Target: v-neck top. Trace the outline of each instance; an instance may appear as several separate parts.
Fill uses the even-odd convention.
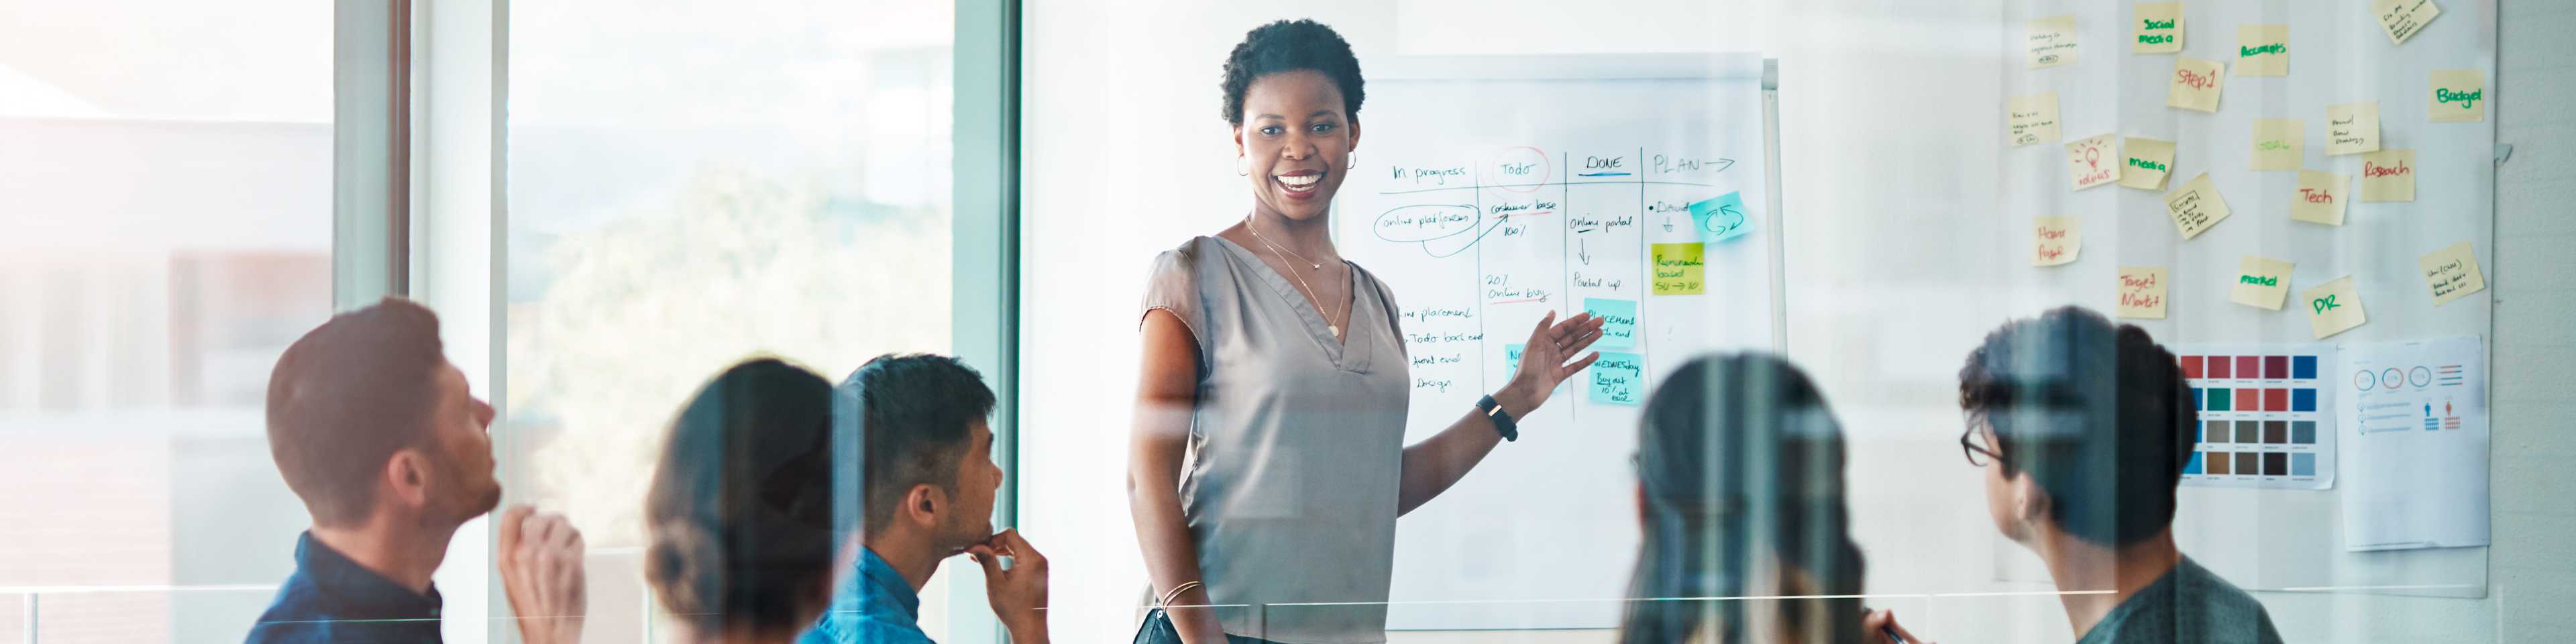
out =
[[[1187,325],[1199,350],[1199,374],[1179,498],[1197,551],[1203,581],[1226,633],[1290,644],[1371,644],[1383,641],[1410,379],[1395,301],[1383,282],[1351,263],[1352,299],[1344,336],[1338,342],[1304,293],[1248,249],[1222,238],[1199,237],[1155,259],[1141,313],[1166,309]]]

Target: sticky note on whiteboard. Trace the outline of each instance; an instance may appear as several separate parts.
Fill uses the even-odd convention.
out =
[[[2332,156],[2372,152],[2380,149],[2380,119],[2377,101],[2329,105],[2327,119],[2327,155]]]
[[[2240,76],[2287,76],[2289,68],[2289,26],[2284,24],[2244,25],[2239,27],[2239,56],[2235,72]]]
[[[2365,202],[2410,202],[2415,200],[2415,155],[2413,150],[2383,150],[2363,155],[2358,200]]]
[[[2472,69],[2460,70],[2436,70],[2429,73],[2428,110],[2429,120],[2436,122],[2482,122],[2485,102],[2483,94],[2484,84],[2481,70]]]
[[[2161,191],[2169,174],[2175,151],[2175,142],[2134,137],[2127,137],[2123,144],[2123,167],[2119,179],[2120,185],[2126,187]]]
[[[2059,106],[2057,94],[2052,93],[2010,97],[2008,101],[2008,143],[2014,147],[2059,141],[2061,137],[2059,123]]]
[[[2431,0],[2372,0],[2370,10],[2394,44],[2402,44],[2419,32],[2440,13],[2439,7]]]
[[[1602,349],[1634,348],[1637,326],[1637,301],[1600,298],[1585,298],[1584,303],[1585,311],[1604,320],[1601,337],[1593,346]]]
[[[2295,171],[2301,169],[2304,155],[2303,121],[2296,119],[2273,119],[2259,118],[2253,120],[2250,168],[2254,170],[2267,171]]]
[[[2206,173],[2202,173],[2181,188],[2164,196],[2170,216],[2183,238],[2190,240],[2231,215],[2231,211]]]
[[[2216,113],[2224,86],[2224,62],[2177,56],[2169,93],[2167,106],[2177,108]]]
[[[2431,291],[2437,307],[2464,296],[2482,291],[2485,285],[2470,242],[2463,241],[2419,258],[2419,265]]]
[[[1705,293],[1704,270],[1704,244],[1693,242],[1689,243],[1657,243],[1650,246],[1653,276],[1652,293],[1656,295],[1696,295]]]
[[[2293,220],[2330,225],[2342,226],[2350,196],[2348,192],[2349,176],[2340,174],[2301,170],[2290,213]]]
[[[2119,266],[2117,316],[2124,318],[2164,319],[2167,290],[2166,269],[2162,267],[2140,266]]]
[[[2135,5],[2135,14],[2131,23],[2134,27],[2132,53],[2172,53],[2181,51],[2183,47],[2183,5],[2179,3],[2142,3]]]
[[[2033,266],[2054,266],[2067,264],[2076,260],[2082,248],[2081,218],[2076,216],[2045,216],[2036,218],[2033,225]]]
[[[2308,310],[2314,338],[2323,339],[2361,325],[2367,320],[2352,277],[2345,276],[2302,292],[2300,300]]]
[[[1599,404],[1640,405],[1646,393],[1643,356],[1632,353],[1603,351],[1598,353],[1598,359],[1587,369],[1590,385],[1590,401]]]
[[[2294,263],[2253,255],[2245,255],[2240,259],[2237,277],[2231,292],[2231,299],[2234,303],[2277,311],[2281,309],[2288,292]]]
[[[2075,63],[2077,58],[2077,37],[2075,16],[2070,14],[2046,18],[2033,19],[2026,22],[2027,30],[2028,64],[2030,68],[2054,67]]]
[[[2114,134],[2102,134],[2066,144],[2070,164],[2071,190],[2079,190],[2117,182],[2122,176],[2122,161]]]
[[[1718,197],[1693,203],[1688,206],[1689,213],[1698,231],[1703,243],[1712,244],[1740,237],[1749,232],[1749,213],[1742,200],[1740,192],[1730,192]]]

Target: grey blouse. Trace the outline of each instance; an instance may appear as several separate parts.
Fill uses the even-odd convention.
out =
[[[1345,341],[1336,341],[1322,318],[1297,287],[1243,246],[1215,237],[1199,237],[1156,258],[1141,313],[1164,308],[1189,327],[1200,353],[1197,399],[1179,493],[1207,591],[1227,633],[1291,644],[1366,644],[1383,642],[1409,389],[1408,364],[1392,295],[1374,276],[1352,263],[1352,299]]]

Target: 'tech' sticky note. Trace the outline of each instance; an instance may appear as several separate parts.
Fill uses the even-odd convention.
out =
[[[1604,320],[1601,336],[1594,345],[1598,348],[1609,349],[1634,347],[1638,316],[1637,301],[1600,298],[1586,298],[1584,302],[1585,311]]]
[[[2214,113],[2218,108],[2221,93],[2223,89],[2224,62],[2177,56],[2168,99],[2168,106],[2177,108]]]
[[[2011,97],[2008,101],[2008,142],[2015,147],[2059,140],[2058,97],[2053,93]]]
[[[2118,182],[2122,176],[2121,166],[2124,160],[2120,155],[2113,134],[2103,134],[2066,144],[2071,169],[2072,191]]]
[[[2208,175],[2203,173],[2180,188],[2164,197],[2171,218],[2184,239],[2192,239],[2229,216],[2231,212]]]
[[[2028,51],[2028,66],[2033,69],[2068,65],[2077,61],[2077,36],[2075,16],[2070,14],[2055,17],[2032,19],[2027,22],[2026,44]]]
[[[2369,8],[2394,44],[2401,44],[2421,31],[2425,25],[2439,15],[2440,9],[2430,0],[2373,0]]]
[[[1704,244],[1695,243],[1659,243],[1650,245],[1653,275],[1652,295],[1697,295],[1705,293],[1704,270]]]
[[[2294,263],[2252,255],[2241,257],[2231,296],[2231,302],[2277,311],[2281,309],[2288,293]]]
[[[2175,151],[2175,144],[2170,141],[2129,137],[2123,143],[2124,161],[2119,180],[2120,186],[2151,190],[2161,190],[2165,183]]]
[[[2054,266],[2067,264],[2076,260],[2082,248],[2081,218],[2074,216],[2043,216],[2034,219],[2032,266]]]
[[[2133,53],[2172,53],[2181,51],[2183,44],[2183,5],[2179,3],[2143,3],[2135,6],[2136,12],[2133,21]]]
[[[2485,102],[2483,95],[2483,78],[2480,70],[2468,69],[2464,70],[2437,70],[2430,73],[2427,110],[2430,120],[2436,122],[2482,122]]]
[[[2294,220],[2306,222],[2342,226],[2349,196],[2349,176],[2333,173],[2301,170],[2290,213]]]
[[[2366,316],[2352,278],[2348,275],[2302,292],[2300,299],[2308,311],[2314,338],[2323,339],[2366,323]]]
[[[2167,270],[2162,267],[2136,266],[2119,266],[2117,316],[2122,318],[2165,319],[2165,306],[2167,291],[2166,276]]]
[[[1598,358],[1587,370],[1591,379],[1590,401],[1597,404],[1639,405],[1646,394],[1643,356],[1631,353],[1602,351],[1598,353]]]
[[[2261,171],[2293,171],[2301,169],[2304,155],[2303,121],[2298,119],[2258,119],[2253,120],[2250,168]]]
[[[2289,66],[2289,27],[2283,24],[2245,25],[2238,28],[2238,57],[2236,67],[2237,76],[2287,77]]]
[[[2470,242],[2463,241],[2418,258],[2419,266],[2432,292],[2435,305],[2439,306],[2467,295],[2482,291],[2485,284]]]
[[[2414,150],[2382,150],[2364,155],[2358,197],[2359,202],[2412,202],[2415,196]]]
[[[2367,101],[2329,106],[2327,121],[2328,156],[2373,152],[2380,150],[2380,120],[2377,101]]]
[[[1713,244],[1743,236],[1750,230],[1750,217],[1739,192],[1730,192],[1717,197],[1690,204],[1688,209],[1703,243]]]

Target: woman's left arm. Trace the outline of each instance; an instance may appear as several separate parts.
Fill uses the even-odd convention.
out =
[[[1492,394],[1501,410],[1516,420],[1525,419],[1544,403],[1559,383],[1590,366],[1599,354],[1584,355],[1581,360],[1569,361],[1600,338],[1604,320],[1584,313],[1557,324],[1554,311],[1539,321],[1525,344],[1518,370],[1502,389]],[[1472,407],[1439,434],[1403,449],[1398,514],[1410,512],[1448,489],[1484,458],[1502,440],[1492,420]]]

